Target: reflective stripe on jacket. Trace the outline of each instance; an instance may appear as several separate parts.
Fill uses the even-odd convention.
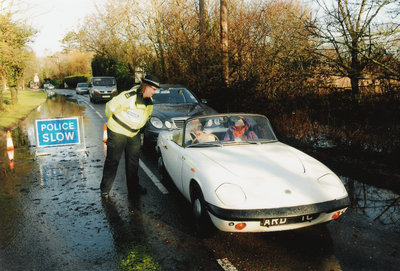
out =
[[[136,88],[137,89],[122,92],[107,103],[106,106],[105,113],[108,118],[107,126],[111,130],[116,133],[122,134],[131,137],[135,136],[144,125],[145,125],[151,114],[153,109],[153,106],[151,98],[144,99],[141,94],[140,89]],[[138,96],[136,93],[136,91],[140,93]]]

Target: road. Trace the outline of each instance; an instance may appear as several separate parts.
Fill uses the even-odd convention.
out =
[[[104,114],[104,104],[91,104],[87,95],[76,95],[73,90],[56,90],[59,95],[50,99],[27,118],[19,127],[21,136],[16,147],[14,170],[11,171],[7,155],[2,155],[0,159],[0,264],[0,270],[118,270],[122,260],[131,250],[143,249],[165,270],[400,270],[400,196],[391,190],[373,187],[345,176],[340,176],[350,194],[352,205],[341,218],[328,224],[294,231],[272,233],[234,234],[216,231],[211,237],[198,238],[192,228],[190,206],[171,184],[161,179],[157,167],[157,158],[153,155],[143,153],[141,157],[140,182],[148,190],[147,194],[133,200],[128,199],[124,176],[124,163],[121,161],[111,195],[112,201],[101,200],[99,186],[104,161],[103,126],[106,120]],[[84,146],[54,148],[50,150],[40,150],[35,147],[34,119],[81,116],[84,128]],[[5,140],[1,139],[0,153],[5,154]]]

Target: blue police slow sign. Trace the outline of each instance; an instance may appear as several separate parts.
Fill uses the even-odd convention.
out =
[[[73,117],[69,118],[48,119],[42,120],[35,120],[36,124],[35,126],[37,138],[37,147],[54,146],[67,145],[80,144],[79,117]]]

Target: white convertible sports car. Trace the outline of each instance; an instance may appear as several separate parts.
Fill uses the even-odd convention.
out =
[[[163,132],[158,137],[157,148],[160,153],[159,168],[169,175],[178,189],[192,205],[197,229],[205,226],[210,219],[219,230],[231,232],[264,232],[289,230],[306,227],[336,219],[345,212],[350,202],[345,188],[338,176],[320,162],[304,153],[277,140],[269,121],[265,116],[256,114],[220,114],[194,117],[186,120],[183,129]]]

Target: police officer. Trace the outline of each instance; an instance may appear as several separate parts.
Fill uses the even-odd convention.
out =
[[[159,85],[159,80],[156,76],[150,75],[145,75],[140,86],[131,90],[122,92],[107,103],[105,113],[108,118],[107,127],[108,138],[107,143],[107,156],[104,164],[102,181],[100,186],[102,197],[107,198],[112,187],[116,174],[119,162],[123,151],[125,151],[125,165],[127,186],[129,195],[136,193],[144,194],[147,191],[139,185],[138,171],[139,161],[139,153],[141,145],[140,130],[144,127],[152,112],[153,108],[152,97]]]

